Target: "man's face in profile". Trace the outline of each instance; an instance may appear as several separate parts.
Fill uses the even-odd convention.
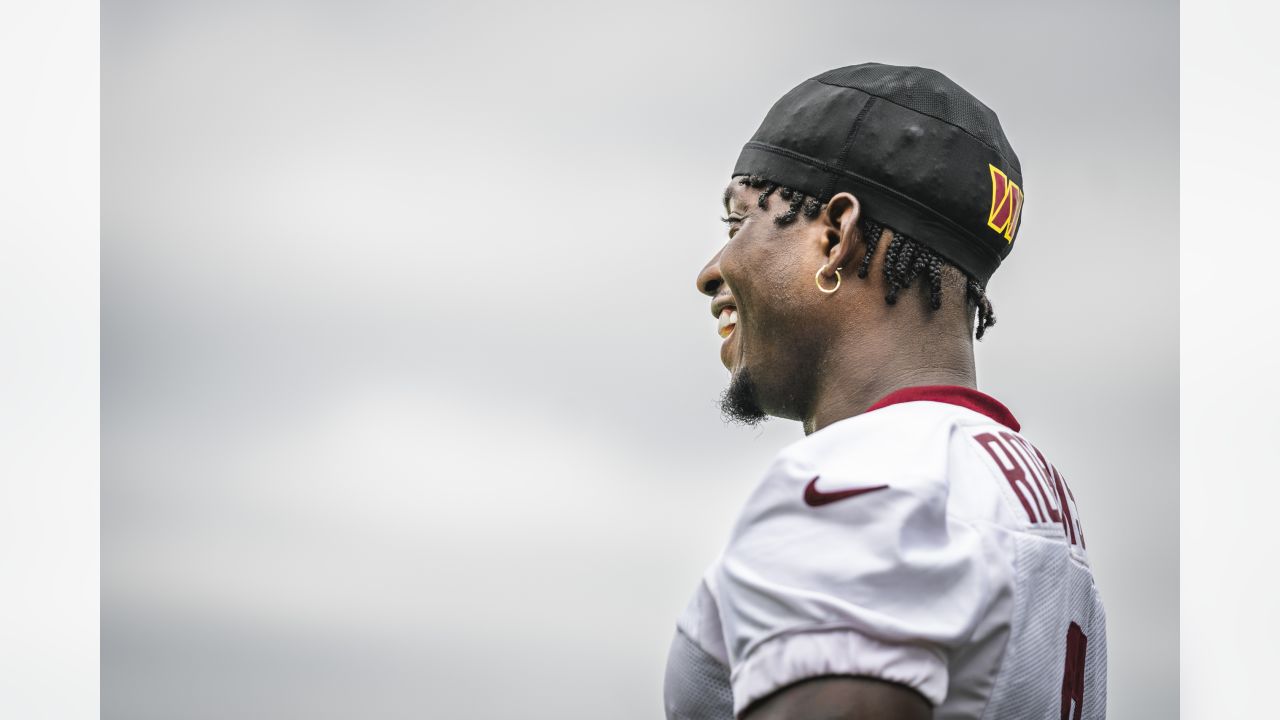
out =
[[[724,198],[728,240],[697,276],[698,290],[712,299],[711,312],[717,319],[722,342],[719,356],[732,377],[720,401],[725,418],[753,426],[771,415],[794,417],[796,391],[808,375],[805,360],[820,333],[821,316],[816,306],[824,297],[813,285],[813,274],[824,262],[813,221],[802,219],[785,226],[777,224],[778,201],[763,209],[759,205],[760,191],[734,179],[729,182]]]

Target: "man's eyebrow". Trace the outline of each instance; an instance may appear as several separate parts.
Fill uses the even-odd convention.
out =
[[[727,215],[731,212],[730,205],[730,201],[733,196],[733,186],[730,185],[725,188],[723,196],[723,204]]]

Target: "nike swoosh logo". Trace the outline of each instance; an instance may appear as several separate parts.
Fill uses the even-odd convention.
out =
[[[889,485],[882,485],[854,488],[832,492],[824,492],[817,489],[816,483],[820,476],[815,476],[808,484],[805,489],[803,498],[806,504],[812,507],[818,507],[844,499],[849,498],[879,490],[887,489]]]

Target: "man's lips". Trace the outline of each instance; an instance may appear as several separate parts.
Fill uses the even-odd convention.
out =
[[[718,333],[723,339],[720,349],[721,360],[727,369],[733,370],[734,358],[737,353],[736,349],[740,342],[740,338],[735,338],[735,331],[739,320],[736,302],[734,297],[726,292],[713,300],[711,308],[712,314],[717,318],[718,328]]]
[[[728,338],[732,333],[738,321],[737,307],[730,295],[724,295],[713,301],[711,310],[718,322],[718,332],[722,338]]]
[[[738,318],[736,308],[730,305],[722,308],[719,313],[718,318],[718,329],[719,335],[723,338],[728,338],[733,332],[736,326]]]

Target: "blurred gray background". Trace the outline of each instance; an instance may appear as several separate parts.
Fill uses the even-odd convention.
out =
[[[802,435],[798,424],[773,421],[757,431],[722,424],[715,401],[726,380],[709,302],[694,289],[695,273],[724,240],[718,200],[739,149],[780,94],[821,70],[866,61],[925,65],[944,71],[997,111],[1025,168],[1027,201],[1017,250],[989,287],[1000,322],[978,349],[981,387],[1004,401],[1074,486],[1109,616],[1111,716],[1167,719],[1178,715],[1177,472],[1178,19],[1176,2],[616,3],[206,2],[106,0],[102,9],[102,694],[104,718],[659,718],[665,654],[675,619],[773,452]]]

